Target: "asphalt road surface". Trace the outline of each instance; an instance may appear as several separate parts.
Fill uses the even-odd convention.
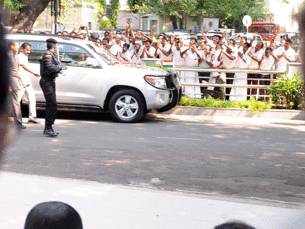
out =
[[[267,122],[257,119],[220,118],[216,119],[191,119],[178,120],[166,117],[157,117],[151,114],[136,124],[123,124],[113,122],[108,115],[92,112],[78,112],[64,111],[59,113],[54,129],[59,132],[58,138],[47,138],[43,136],[43,118],[40,125],[26,124],[27,129],[22,131],[15,139],[14,143],[7,149],[7,153],[3,159],[2,170],[28,174],[44,175],[54,177],[80,179],[115,184],[192,193],[225,196],[237,198],[255,198],[280,202],[298,203],[305,202],[305,131],[304,122],[279,122],[275,121]],[[43,117],[41,111],[38,116]]]

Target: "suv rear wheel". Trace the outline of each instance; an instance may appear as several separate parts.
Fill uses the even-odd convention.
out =
[[[133,90],[129,89],[125,89],[123,90],[117,91],[111,98],[109,102],[109,111],[111,116],[117,121],[127,123],[137,122],[138,121],[143,117],[145,108],[144,100],[141,95],[137,92]]]

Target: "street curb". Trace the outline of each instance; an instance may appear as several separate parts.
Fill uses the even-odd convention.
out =
[[[247,109],[233,108],[215,108],[197,107],[178,106],[162,114],[166,114],[178,115],[201,116],[221,116],[238,117],[261,118],[267,118],[295,120],[305,120],[305,111],[295,110],[267,110],[260,112],[256,113],[251,110]]]

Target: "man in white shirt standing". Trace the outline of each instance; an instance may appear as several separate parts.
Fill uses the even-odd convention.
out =
[[[250,43],[245,43],[244,45],[243,43],[243,48],[242,52],[238,51],[238,56],[237,58],[235,67],[239,69],[247,69],[249,66],[251,59],[248,55],[247,51],[250,47]],[[246,87],[244,88],[232,88],[230,94],[230,100],[233,101],[245,101],[247,98],[247,89]],[[247,73],[235,73],[233,84],[233,85],[237,85],[246,86],[247,84]]]
[[[192,47],[188,48],[183,51],[181,55],[185,58],[185,62],[186,66],[193,67],[198,67],[201,56],[197,49],[197,44],[193,44]],[[185,86],[185,95],[191,98],[201,98],[201,91],[199,86]],[[184,74],[185,79],[185,83],[194,84],[199,84],[199,79],[198,72],[190,71],[186,71]]]
[[[234,51],[233,48],[234,47],[225,45],[226,49],[226,51],[222,49],[221,58],[222,56],[222,68],[227,69],[233,69],[235,66],[237,57],[237,53],[235,49]],[[234,77],[234,73],[226,73],[226,84],[233,84]],[[227,99],[228,101],[231,90],[231,88],[226,88],[226,92],[225,93],[229,96],[226,96],[226,101]]]
[[[278,61],[278,58],[274,55],[272,51],[273,51],[271,47],[267,47],[265,51],[265,53],[262,57],[262,58],[259,62],[259,69],[261,70],[265,70],[269,71],[273,68],[276,61]],[[270,85],[270,74],[264,73],[260,74],[259,75],[259,79],[264,79],[259,81],[259,85]],[[260,89],[260,95],[266,95],[266,89]]]
[[[263,47],[263,43],[258,41],[254,48],[252,45],[256,38],[256,35],[254,35],[250,43],[251,47],[252,46],[248,52],[248,54],[251,59],[251,61],[249,65],[249,69],[258,69],[259,67],[259,65],[258,64],[262,57],[264,53]],[[258,74],[248,74],[248,78],[250,78],[250,80],[248,80],[248,85],[257,85],[258,83],[258,81],[257,80],[253,80],[251,79],[256,79],[258,78]],[[251,97],[251,95],[256,95],[257,93],[257,89],[248,89],[248,93]]]
[[[143,52],[142,53],[141,58],[155,58],[155,55],[156,49],[151,45],[152,41],[150,40],[146,40],[144,44]]]
[[[173,58],[173,56],[170,50],[171,46],[168,42],[168,38],[169,37],[165,36],[160,40],[160,39],[158,40],[156,49],[155,54],[156,58],[158,55],[160,59],[163,60],[172,60]]]
[[[291,39],[286,39],[286,41],[283,47],[278,48],[276,54],[279,60],[277,64],[276,72],[277,71],[286,72],[287,70],[287,64],[290,62],[294,62],[295,60],[295,52],[291,47],[292,42]]]
[[[111,45],[111,48],[109,50],[112,54],[116,56],[119,53],[117,52],[122,52],[122,50],[124,42],[122,40],[122,36],[120,34],[116,34],[115,38],[115,42],[111,44],[109,40],[109,45]]]
[[[18,60],[20,65],[19,70],[20,77],[23,84],[23,88],[20,94],[19,93],[20,97],[19,99],[21,102],[21,100],[24,93],[28,99],[29,105],[29,117],[28,122],[37,124],[38,123],[37,119],[36,106],[36,99],[35,95],[30,79],[30,74],[32,74],[36,76],[36,77],[40,77],[40,75],[36,73],[29,69],[29,64],[28,57],[31,51],[31,44],[27,42],[24,42],[21,46],[21,51],[18,55]]]
[[[131,61],[131,55],[129,51],[130,45],[126,43],[123,46],[122,51],[119,51],[117,55],[118,55],[118,59],[125,61],[130,63]]]

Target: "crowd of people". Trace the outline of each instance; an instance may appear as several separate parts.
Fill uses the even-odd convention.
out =
[[[266,42],[256,42],[256,35],[250,41],[246,37],[240,37],[240,43],[236,46],[236,41],[233,37],[226,39],[226,31],[221,35],[215,34],[211,40],[207,37],[204,30],[200,31],[204,39],[199,43],[196,37],[191,37],[190,40],[184,40],[183,37],[172,35],[168,36],[163,32],[155,36],[156,25],[152,26],[149,36],[141,31],[134,32],[133,25],[127,21],[126,28],[124,32],[112,30],[104,32],[103,37],[96,33],[90,34],[87,27],[82,26],[78,29],[75,28],[71,31],[56,32],[58,36],[65,36],[74,39],[79,39],[92,41],[97,45],[122,61],[134,64],[141,64],[143,59],[150,58],[157,58],[163,60],[172,60],[175,66],[198,67],[206,69],[245,69],[260,70],[264,71],[273,70],[280,72],[286,72],[288,62],[300,61],[300,54],[295,52],[292,48],[292,43],[290,39],[282,39],[278,48],[275,42],[268,43]],[[211,71],[197,72],[191,70],[178,72],[181,84],[197,84],[201,83],[207,85],[195,86],[183,86],[183,92],[186,96],[194,98],[199,98],[208,96],[235,101],[243,101],[248,99],[250,95],[258,95],[257,90],[237,86],[258,85],[270,85],[270,74],[250,74],[237,72],[235,73],[220,73],[215,70]],[[225,91],[223,87],[212,87],[207,84],[224,84],[232,84],[234,87],[227,87]],[[262,99],[266,94],[266,90],[259,90],[261,97],[256,97],[256,99]]]

